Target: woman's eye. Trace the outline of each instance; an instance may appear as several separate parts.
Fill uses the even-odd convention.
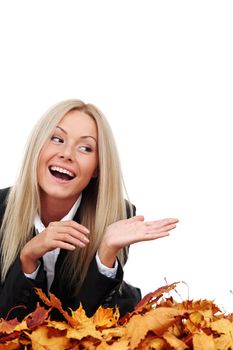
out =
[[[56,143],[63,143],[63,139],[57,136],[52,136],[51,139],[53,141]]]
[[[79,148],[81,151],[88,152],[86,153],[92,152],[92,148],[90,146],[84,145],[80,145]]]

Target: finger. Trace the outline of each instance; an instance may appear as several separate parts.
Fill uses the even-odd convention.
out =
[[[156,233],[149,233],[145,235],[144,239],[145,241],[154,240],[165,237],[169,236],[169,233],[165,231],[166,232]]]
[[[151,226],[148,228],[147,229],[147,233],[154,233],[152,232],[157,233],[164,232],[168,231],[167,232],[172,230],[176,228],[176,224],[170,224],[170,225],[159,227],[159,228],[155,226]]]
[[[172,224],[175,224],[179,222],[179,221],[180,220],[171,218],[167,218],[165,219],[153,221],[150,221],[146,222],[146,225],[150,227],[151,226],[153,226],[159,228],[166,227]]]
[[[144,216],[140,215],[136,215],[138,216],[134,216],[126,220],[129,222],[144,221]]]
[[[67,250],[72,251],[74,250],[79,246],[71,244],[66,242],[61,241],[57,241],[56,247],[58,248]],[[86,246],[80,242],[79,247],[82,248],[83,248]]]
[[[89,242],[89,240],[84,236],[83,236],[80,238],[75,237],[71,235],[68,233],[59,233],[55,238],[56,241],[60,241],[64,242],[69,243],[77,247],[79,246],[82,247],[86,246]]]
[[[85,234],[88,234],[90,232],[88,228],[78,223],[73,220],[66,220],[68,221],[53,222],[49,224],[49,226],[60,227],[72,227],[72,228]]]
[[[56,239],[57,234],[68,234],[77,239],[80,239],[82,242],[87,243],[89,242],[89,240],[86,235],[85,233],[81,232],[74,228],[70,226],[60,225],[56,226],[51,227],[53,228],[50,227],[50,233],[51,231],[53,235]],[[60,239],[59,236],[58,239]]]

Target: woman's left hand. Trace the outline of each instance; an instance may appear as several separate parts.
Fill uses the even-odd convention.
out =
[[[108,227],[100,245],[98,252],[101,262],[108,267],[112,267],[115,261],[118,251],[122,248],[130,245],[137,242],[153,240],[167,236],[168,236],[170,231],[175,228],[178,221],[178,219],[172,218],[168,218],[160,220],[152,221],[144,221],[144,216],[135,216],[128,219],[118,221],[108,226]]]

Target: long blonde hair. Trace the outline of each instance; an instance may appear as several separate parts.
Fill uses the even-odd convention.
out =
[[[37,164],[40,152],[43,146],[59,122],[70,110],[77,109],[83,111],[94,119],[96,123],[98,132],[99,174],[97,178],[91,180],[83,192],[81,219],[81,223],[90,229],[90,242],[87,248],[83,249],[76,249],[75,252],[68,252],[62,268],[63,273],[62,275],[70,287],[75,286],[76,291],[80,288],[85,278],[90,263],[99,246],[107,226],[114,222],[126,217],[126,207],[124,185],[116,145],[109,125],[101,111],[91,104],[86,104],[79,100],[66,100],[55,105],[46,112],[35,126],[28,140],[24,158],[15,184],[11,189],[8,197],[7,204],[1,228],[1,275],[2,281],[4,281],[8,271],[23,247],[33,236],[35,213],[40,210],[40,196],[37,178]],[[125,248],[120,251],[118,257],[123,266],[127,259],[129,249]]]

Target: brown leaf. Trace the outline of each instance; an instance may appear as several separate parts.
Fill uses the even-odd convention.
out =
[[[50,311],[50,308],[49,310],[44,308],[45,307],[40,306],[38,302],[36,309],[26,317],[26,320],[28,328],[33,328],[43,324],[47,318]]]
[[[9,334],[13,332],[16,325],[18,325],[20,322],[16,319],[18,318],[15,318],[11,320],[8,321],[1,318],[0,321],[0,334],[2,333]]]

